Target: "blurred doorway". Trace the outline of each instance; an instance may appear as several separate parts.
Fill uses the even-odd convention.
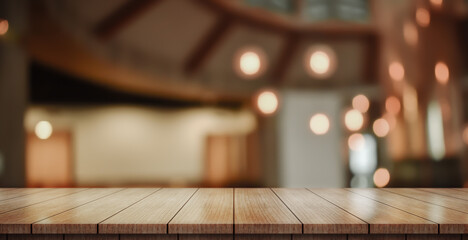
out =
[[[72,150],[71,133],[66,131],[58,131],[60,132],[54,132],[47,140],[40,139],[33,133],[28,133],[26,141],[26,183],[27,187],[71,187],[73,179],[72,174]]]

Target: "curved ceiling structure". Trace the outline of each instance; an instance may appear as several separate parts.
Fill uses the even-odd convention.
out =
[[[115,0],[45,0],[35,2],[31,23],[31,32],[23,41],[34,58],[44,63],[110,87],[145,95],[211,102],[222,101],[246,101],[260,88],[271,85],[290,87],[338,87],[370,83],[376,80],[375,72],[378,38],[371,23],[353,23],[337,21],[328,21],[320,23],[306,23],[256,8],[245,7],[237,1],[207,0],[143,0],[137,1]],[[310,76],[304,68],[304,55],[310,46],[324,43],[333,48],[337,55],[339,71],[326,81],[317,80]],[[249,46],[260,47],[266,54],[268,68],[264,75],[254,80],[244,80],[233,70],[233,59],[237,50]]]

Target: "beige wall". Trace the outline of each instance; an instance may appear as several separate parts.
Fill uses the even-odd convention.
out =
[[[87,108],[38,107],[29,108],[26,115],[25,123],[27,131],[32,131],[36,123],[41,120],[49,120],[56,129],[69,129],[72,133],[74,157],[74,174],[77,185],[106,185],[163,183],[174,184],[188,184],[200,182],[203,178],[204,148],[206,134],[223,134],[227,133],[238,134],[248,133],[254,130],[256,123],[254,115],[248,111],[232,111],[210,108],[200,108],[196,109],[172,111],[130,106],[97,107]]]

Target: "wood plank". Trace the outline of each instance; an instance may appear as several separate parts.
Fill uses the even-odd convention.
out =
[[[10,235],[7,235],[8,240],[63,240],[63,235],[55,234],[34,235],[27,234],[14,234]]]
[[[348,235],[348,240],[406,240],[405,235],[401,234],[396,235],[394,234],[384,234],[386,235],[380,234],[368,234],[366,235]]]
[[[281,234],[302,233],[302,224],[274,193],[271,189],[239,189],[235,189],[235,234]]]
[[[51,189],[51,188],[39,192],[23,196],[2,201],[0,201],[0,213],[4,213],[10,211],[18,209],[35,204],[53,199],[59,197],[75,193],[86,190],[86,188],[65,188]]]
[[[178,240],[232,240],[234,239],[234,235],[232,234],[179,234],[179,236]]]
[[[134,234],[126,235],[128,234],[123,234],[121,235],[120,236],[120,240],[177,240],[177,235],[175,234]]]
[[[410,234],[409,236],[408,234],[406,240],[461,240],[462,236],[463,235],[451,234],[440,234],[436,235],[418,234],[419,235],[414,234]]]
[[[405,196],[425,202],[434,204],[455,210],[463,212],[468,213],[468,201],[441,195],[433,193],[422,191],[417,189],[403,188],[388,188],[383,190],[395,193],[401,195]]]
[[[300,234],[294,234],[292,237],[293,240],[347,240],[347,235],[345,234],[304,234],[298,235]]]
[[[76,193],[60,197],[36,204],[5,213],[0,215],[0,233],[17,234],[23,234],[31,233],[31,224],[60,213],[79,206],[89,202],[121,190],[123,189],[107,188],[109,189],[90,189]]]
[[[372,199],[399,209],[418,216],[425,219],[438,223],[440,227],[439,232],[447,234],[468,233],[468,214],[467,214],[437,205],[424,202],[393,193],[384,191],[377,189],[364,189],[350,189],[349,190],[358,194]]]
[[[143,188],[130,188],[102,198],[92,202],[70,210],[51,217],[47,218],[32,225],[32,232],[42,234],[52,233],[57,234],[96,234],[98,223],[99,223],[146,197],[158,190],[159,189]]]
[[[108,234],[104,235],[98,234],[67,234],[65,235],[64,236],[64,240],[119,240],[119,235],[115,234]]]
[[[457,198],[468,201],[468,192],[461,191],[453,189],[443,188],[421,188],[420,190],[434,193],[450,197]]]
[[[170,221],[195,192],[197,189],[184,188],[186,189],[163,189],[154,193],[136,204],[115,215],[99,224],[99,233],[121,233],[130,234],[135,233],[146,234],[167,233],[167,225]]]
[[[290,234],[255,234],[237,235],[236,233],[235,238],[237,240],[291,240],[291,238],[292,238]]]
[[[168,233],[191,234],[233,234],[233,189],[224,188],[224,189],[208,189],[199,189],[174,218],[170,222],[168,226]]]
[[[355,234],[359,233],[364,234],[368,233],[368,224],[311,192],[306,189],[272,189],[303,224],[303,233],[328,234],[335,234],[344,233]]]
[[[311,191],[357,217],[369,223],[370,227],[369,232],[373,234],[390,234],[431,233],[438,233],[438,225],[435,223],[421,218],[400,210],[359,195],[343,189],[310,189]]]
[[[12,189],[4,191],[2,190],[0,193],[0,201],[19,197],[35,193],[47,190],[47,188],[14,188],[16,189]]]

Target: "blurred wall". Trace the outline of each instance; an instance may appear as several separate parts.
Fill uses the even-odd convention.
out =
[[[247,110],[233,111],[210,108],[201,108],[185,110],[163,110],[151,108],[128,106],[116,106],[112,107],[67,108],[55,107],[32,107],[27,111],[26,122],[26,130],[33,131],[34,125],[41,120],[49,120],[56,129],[71,129],[74,152],[74,167],[75,183],[82,186],[107,185],[167,184],[172,185],[197,184],[203,180],[205,141],[207,134],[246,134],[254,130],[256,123],[254,115]]]
[[[341,121],[342,117],[341,108],[342,96],[338,92],[295,90],[286,90],[281,93],[282,104],[281,109],[278,114],[279,122],[278,126],[279,152],[279,169],[281,178],[280,183],[281,187],[345,187],[345,164],[343,164],[343,153],[339,150],[343,149],[340,144],[343,138],[341,126],[344,124]],[[322,113],[328,116],[330,123],[329,131],[323,135],[317,135],[312,133],[309,127],[310,118],[317,113]]]

